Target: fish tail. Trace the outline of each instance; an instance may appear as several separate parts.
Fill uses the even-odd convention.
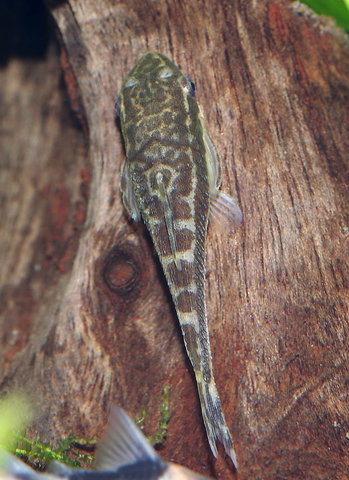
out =
[[[236,455],[231,436],[223,413],[219,396],[214,381],[206,382],[201,378],[197,379],[198,391],[200,400],[203,418],[210,447],[215,457],[217,457],[218,453],[216,443],[217,441],[221,442],[236,468],[238,467]]]

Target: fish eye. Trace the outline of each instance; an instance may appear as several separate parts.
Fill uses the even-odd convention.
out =
[[[134,78],[130,77],[132,78],[130,78],[125,82],[124,87],[125,88],[130,88],[136,85],[138,85],[138,80]]]
[[[184,89],[185,90],[192,96],[194,97],[195,95],[195,89],[196,91],[195,83],[189,78],[185,78],[182,85]]]
[[[167,69],[164,69],[160,72],[159,77],[161,79],[165,79],[173,76],[173,74],[171,70]]]

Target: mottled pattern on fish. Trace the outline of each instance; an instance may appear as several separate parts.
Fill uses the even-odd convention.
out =
[[[150,233],[166,277],[181,326],[187,351],[195,372],[205,426],[212,451],[217,456],[216,440],[220,440],[236,465],[236,459],[231,437],[222,412],[219,397],[214,383],[205,302],[205,242],[211,201],[218,196],[220,173],[218,159],[213,145],[204,128],[200,111],[195,99],[195,87],[166,56],[150,52],[140,59],[125,81],[117,104],[127,157],[122,176],[122,186],[124,205],[135,220],[142,218]]]

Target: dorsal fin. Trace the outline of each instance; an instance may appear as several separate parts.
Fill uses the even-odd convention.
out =
[[[129,417],[124,410],[115,406],[111,407],[109,422],[105,433],[101,441],[98,446],[96,453],[94,467],[97,470],[101,470],[106,471],[115,470],[123,466],[142,461],[147,461],[159,463],[163,463],[160,458],[139,429]]]

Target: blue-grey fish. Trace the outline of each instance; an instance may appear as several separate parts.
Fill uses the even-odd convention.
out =
[[[58,480],[63,478],[69,480],[207,480],[209,479],[175,463],[167,463],[160,458],[139,429],[123,410],[116,407],[112,407],[110,419],[106,432],[97,449],[94,466],[94,470],[80,470],[71,468],[58,462],[53,462],[49,467],[49,471],[42,473],[35,471],[12,454],[0,450],[0,480]]]
[[[205,243],[210,209],[214,217],[225,215],[233,226],[241,224],[242,216],[240,209],[232,198],[220,192],[220,164],[216,150],[204,126],[202,115],[195,99],[195,85],[164,55],[150,51],[141,58],[126,78],[116,105],[126,149],[126,160],[122,174],[121,186],[124,205],[134,220],[143,220],[150,233],[166,277],[181,327],[187,351],[195,373],[205,427],[212,452],[217,456],[216,440],[221,441],[236,467],[237,463],[232,440],[221,406],[213,375],[205,299],[205,262],[206,252]]]

